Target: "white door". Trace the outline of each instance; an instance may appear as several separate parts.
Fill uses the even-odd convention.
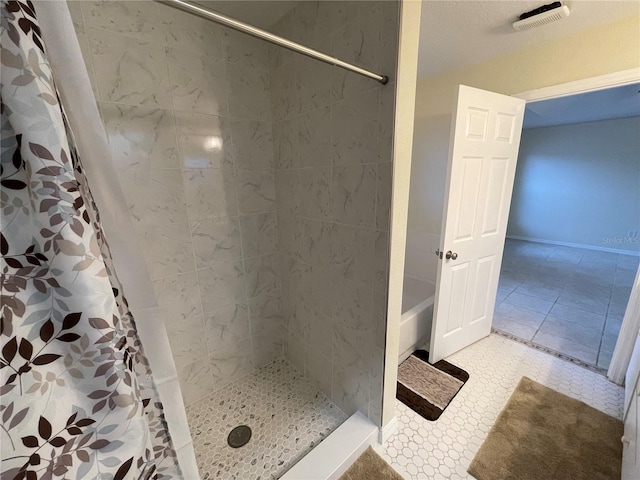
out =
[[[524,100],[460,85],[456,108],[452,121],[448,168],[440,248],[442,259],[438,261],[436,296],[429,358],[430,362],[435,362],[490,334],[500,271],[525,106]]]

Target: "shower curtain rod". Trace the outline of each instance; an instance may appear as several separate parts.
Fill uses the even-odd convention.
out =
[[[183,0],[154,0],[160,3],[191,13],[269,42],[318,60],[373,79],[384,85],[388,83],[388,77],[384,75],[380,75],[344,61],[321,52],[289,40],[261,29],[211,10],[195,5]]]

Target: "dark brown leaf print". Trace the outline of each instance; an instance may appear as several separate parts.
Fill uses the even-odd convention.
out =
[[[38,427],[38,432],[41,438],[45,439],[43,440],[48,440],[51,436],[52,432],[52,428],[50,423],[47,419],[42,416],[41,415],[39,420]]]
[[[19,180],[11,179],[5,179],[0,181],[0,184],[2,187],[14,190],[21,190],[26,188],[27,187],[26,183],[23,182]]]
[[[105,439],[99,439],[89,445],[88,444],[88,448],[95,450],[98,450],[104,448],[109,445],[110,445],[111,442]]]
[[[130,469],[133,462],[133,457],[132,457],[121,466],[116,473],[114,477],[114,480],[123,480]]]
[[[67,440],[62,437],[58,436],[59,437],[55,437],[49,441],[50,444],[56,447],[61,447],[67,443]]]
[[[15,336],[8,341],[2,349],[2,354],[3,358],[7,364],[10,364],[14,358],[17,352],[17,340]]]
[[[52,363],[62,356],[58,354],[44,354],[36,357],[31,361],[35,365],[44,365]]]
[[[80,338],[80,335],[75,333],[67,333],[56,337],[56,339],[65,342],[74,342]]]
[[[79,313],[71,313],[65,316],[64,320],[63,321],[62,329],[65,330],[70,329],[76,326],[80,320],[81,316],[81,313],[77,312]]]
[[[39,335],[42,341],[47,342],[53,337],[54,331],[54,327],[53,322],[49,319],[41,326]]]
[[[31,343],[26,339],[21,339],[19,348],[19,352],[22,357],[26,360],[30,360],[33,352],[33,347]]]
[[[0,234],[0,253],[3,255],[7,255],[9,251],[9,245],[5,237],[1,232]]]
[[[27,436],[22,438],[22,441],[25,446],[30,448],[34,448],[39,446],[39,444],[38,439],[34,436]]]

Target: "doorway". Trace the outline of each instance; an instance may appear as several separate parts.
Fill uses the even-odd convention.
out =
[[[640,101],[637,94],[640,84],[629,85],[532,103],[527,107],[499,287],[493,328],[497,331],[591,367],[606,370],[611,360],[638,264],[639,242],[636,234],[640,220],[640,200],[638,192],[640,181],[640,143],[637,133],[640,129]]]

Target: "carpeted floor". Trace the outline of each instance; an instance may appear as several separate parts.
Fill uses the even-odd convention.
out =
[[[467,471],[479,480],[619,480],[621,475],[622,443],[623,425],[621,421],[589,406],[538,383],[523,376]]]
[[[403,478],[370,447],[365,451],[340,478],[340,480],[403,480]]]

